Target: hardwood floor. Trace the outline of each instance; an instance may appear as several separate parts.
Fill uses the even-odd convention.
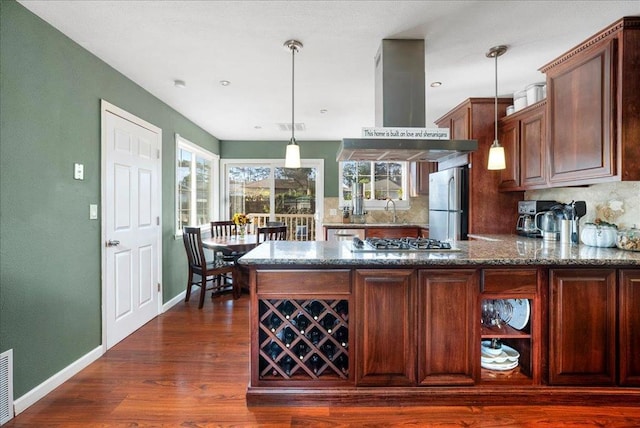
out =
[[[181,303],[146,325],[107,352],[104,356],[8,423],[3,427],[67,427],[158,426],[193,427],[219,426],[304,427],[373,426],[492,427],[636,427],[640,426],[640,407],[563,406],[365,407],[246,407],[245,395],[248,379],[249,341],[249,298],[245,295],[235,302],[230,295],[205,300],[204,310],[197,310],[198,299],[193,297],[189,303]]]

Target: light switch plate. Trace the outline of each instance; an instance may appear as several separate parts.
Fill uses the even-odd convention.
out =
[[[84,168],[83,164],[77,163],[75,163],[74,166],[74,179],[79,180],[83,180],[84,178]]]
[[[98,219],[98,205],[96,204],[90,204],[89,209],[89,219],[93,220]]]

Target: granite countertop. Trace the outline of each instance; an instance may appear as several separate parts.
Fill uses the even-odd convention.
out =
[[[640,252],[623,251],[616,248],[602,248],[583,245],[564,245],[559,243],[547,243],[539,239],[522,237],[514,235],[472,235],[472,241],[455,241],[451,245],[459,251],[441,252],[368,252],[360,253],[351,251],[352,245],[351,241],[268,241],[255,248],[239,259],[239,263],[246,266],[267,265],[345,266],[405,266],[409,267],[426,266],[512,265],[552,265],[605,267],[614,266],[640,266]]]

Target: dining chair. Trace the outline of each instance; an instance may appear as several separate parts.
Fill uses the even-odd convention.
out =
[[[265,241],[272,240],[286,240],[287,234],[287,226],[274,226],[272,227],[261,227],[257,228],[257,242],[258,244]]]
[[[211,229],[211,237],[226,237],[233,236],[237,235],[237,228],[236,224],[232,221],[228,220],[228,221],[210,221]]]
[[[231,277],[228,275],[221,276],[220,280],[233,281],[237,282],[239,287],[242,287],[243,277],[243,272],[240,265],[236,261],[246,253],[232,250],[228,248],[222,248],[218,251],[222,251],[223,255],[223,261],[232,262],[236,264],[236,268]],[[224,221],[210,221],[211,231],[211,237],[229,237],[238,235],[237,225],[231,220]]]
[[[183,240],[188,260],[188,278],[185,302],[189,301],[193,285],[198,285],[201,289],[198,309],[202,308],[204,304],[204,297],[207,290],[212,290],[212,298],[214,293],[221,292],[231,285],[234,299],[237,299],[240,295],[239,281],[234,281],[230,284],[225,283],[221,276],[236,271],[236,265],[233,261],[227,262],[222,260],[218,261],[207,261],[205,257],[204,250],[202,243],[201,232],[198,227],[185,227],[183,230]],[[211,287],[207,289],[207,282],[211,282]]]

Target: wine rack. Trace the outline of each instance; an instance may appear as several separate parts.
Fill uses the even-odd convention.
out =
[[[331,300],[260,299],[259,304],[259,376],[261,380],[347,380],[349,376],[349,327],[348,323],[349,313],[348,300],[341,299]]]

